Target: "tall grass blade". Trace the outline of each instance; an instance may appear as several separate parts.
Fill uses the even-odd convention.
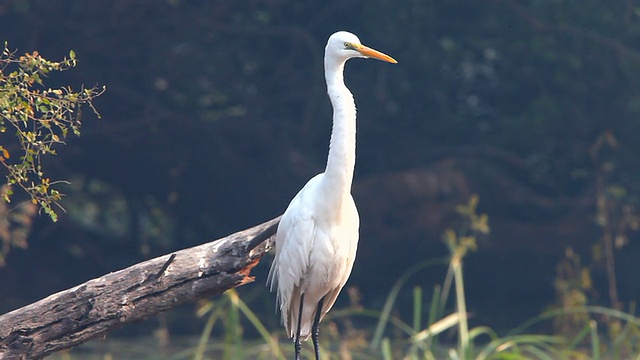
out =
[[[526,329],[536,324],[551,318],[570,314],[583,313],[588,313],[604,315],[609,317],[616,318],[635,325],[640,326],[640,318],[634,316],[619,310],[597,306],[581,306],[575,307],[550,310],[545,312],[526,321],[522,324],[509,332],[509,335],[522,333]]]
[[[229,360],[242,358],[242,349],[241,344],[242,338],[241,334],[242,332],[237,304],[238,297],[236,291],[232,289],[225,293],[226,297],[230,299],[231,305],[228,312],[228,316],[224,318],[225,322],[225,327],[224,340],[226,345],[222,357],[223,360]]]
[[[519,359],[526,358],[530,359],[532,358],[542,360],[557,360],[557,357],[552,357],[550,353],[536,346],[530,345],[524,345],[521,349],[524,356],[517,358]]]
[[[460,320],[460,316],[458,313],[454,313],[447,316],[433,324],[428,327],[428,328],[421,331],[413,336],[413,342],[420,342],[424,341],[441,333],[450,328],[459,324]]]
[[[381,348],[381,352],[383,360],[393,360],[393,358],[390,341],[389,338],[384,338],[382,341]]]
[[[474,328],[469,331],[469,337],[470,341],[472,341],[476,338],[482,335],[487,335],[491,341],[492,340],[498,339],[498,335],[491,328],[484,326],[480,326]]]
[[[394,304],[400,290],[409,278],[420,270],[431,266],[447,264],[449,259],[443,258],[437,259],[429,259],[421,262],[413,266],[402,275],[396,282],[392,288],[386,300],[374,333],[374,335],[370,344],[370,349],[374,351],[379,348],[380,344],[386,325],[388,321]]]
[[[327,320],[335,319],[343,317],[360,316],[367,317],[379,320],[383,313],[377,310],[347,308],[347,309],[332,310],[325,318]],[[412,336],[414,334],[413,329],[410,324],[408,324],[396,316],[389,315],[387,321],[393,325],[398,329],[408,336]]]
[[[203,360],[204,356],[208,343],[210,337],[215,323],[218,318],[222,313],[225,309],[222,307],[218,307],[210,314],[203,330],[200,337],[193,359],[196,360]],[[215,302],[211,302],[212,305]]]
[[[498,353],[509,351],[516,351],[521,352],[520,347],[526,345],[532,345],[540,348],[547,349],[548,352],[553,353],[553,349],[549,344],[557,344],[561,343],[561,339],[553,336],[539,335],[515,335],[495,339],[485,346],[475,358],[475,360],[483,360],[491,358],[496,358]]]
[[[414,287],[413,296],[413,325],[414,333],[420,331],[421,326],[422,304],[422,288],[418,286]]]
[[[441,287],[438,283],[434,287],[434,291],[432,296],[431,303],[429,311],[428,325],[430,325],[434,323],[440,316],[438,313],[439,304],[438,300],[440,297],[441,291]]]
[[[439,305],[438,301],[440,297],[441,289],[440,285],[436,284],[434,287],[434,291],[432,297],[430,307],[429,309],[428,326],[430,326],[436,322],[441,316],[441,314],[438,314]],[[438,347],[438,337],[430,337],[424,345],[424,349],[431,351]]]
[[[252,325],[259,333],[263,339],[268,344],[271,349],[271,353],[279,359],[285,359],[285,358],[280,348],[276,338],[273,337],[255,314],[245,303],[241,300],[236,291],[232,291],[232,294],[230,294],[232,301],[235,305],[249,321]]]
[[[571,341],[566,348],[570,351],[574,351],[590,332],[592,327],[588,324],[583,327],[583,328]]]
[[[597,323],[594,319],[589,322],[590,329],[592,349],[592,354],[593,360],[600,360],[601,353],[600,352],[600,347],[598,331]]]
[[[471,356],[472,349],[470,348],[468,328],[468,323],[464,287],[462,268],[462,258],[454,257],[451,262],[454,274],[455,282],[455,291],[457,312],[459,319],[458,325],[459,333],[459,355],[466,359]]]
[[[448,297],[451,291],[451,289],[454,279],[454,274],[453,267],[450,262],[448,268],[442,287],[440,294],[440,299],[438,303],[438,307],[437,314],[441,317],[445,312],[446,305],[448,301]]]

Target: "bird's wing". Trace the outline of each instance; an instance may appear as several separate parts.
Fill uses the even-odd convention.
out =
[[[306,186],[292,199],[279,224],[276,236],[276,255],[272,264],[268,278],[272,290],[277,286],[278,300],[281,310],[286,309],[295,287],[299,287],[304,279],[310,264],[309,259],[315,236],[315,222],[312,215],[312,210],[307,207],[304,198],[309,194],[305,194]]]
[[[356,255],[359,235],[359,217],[358,212],[352,197],[349,197],[349,201],[345,203],[344,215],[345,217],[345,223],[350,225],[343,229],[339,240],[345,248],[346,257],[342,266],[342,270],[339,271],[338,286],[330,289],[324,297],[323,307],[321,311],[321,320],[332,307],[345,284],[350,276]]]

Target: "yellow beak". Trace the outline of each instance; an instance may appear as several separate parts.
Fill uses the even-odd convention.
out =
[[[377,59],[391,63],[397,63],[397,61],[393,58],[392,57],[381,52],[363,45],[359,44],[353,44],[355,50],[359,52],[364,56]]]

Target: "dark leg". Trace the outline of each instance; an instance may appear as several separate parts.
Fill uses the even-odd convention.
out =
[[[320,360],[320,356],[318,339],[319,335],[319,326],[320,318],[322,311],[324,300],[324,296],[318,303],[316,310],[314,321],[312,329],[312,339],[314,347],[316,360]]]
[[[300,336],[301,328],[301,321],[303,306],[304,298],[304,294],[300,295],[299,315],[298,317],[296,335],[294,341],[295,356],[295,360],[299,360],[300,358],[301,344]]]

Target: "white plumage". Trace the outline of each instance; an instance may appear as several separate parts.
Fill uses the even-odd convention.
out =
[[[370,57],[395,63],[394,58],[362,45],[356,36],[347,32],[337,32],[330,37],[326,45],[324,63],[327,89],[333,108],[333,125],[329,153],[325,172],[312,177],[292,200],[285,212],[278,227],[276,238],[276,254],[268,278],[272,290],[277,286],[277,298],[284,325],[290,337],[296,340],[296,359],[299,358],[299,339],[306,340],[310,335],[314,335],[314,347],[318,358],[317,324],[331,308],[350,275],[355,258],[358,240],[359,216],[351,193],[351,188],[355,163],[356,129],[356,109],[352,94],[344,84],[343,73],[345,62],[353,57]],[[322,300],[322,306],[316,318],[316,310]],[[298,329],[298,317],[301,312],[300,329]]]
[[[350,274],[355,258],[358,239],[359,217],[352,198],[349,193],[331,216],[323,216],[324,211],[314,208],[311,204],[321,207],[330,204],[315,200],[322,191],[322,174],[311,179],[292,201],[281,220],[276,241],[277,254],[272,268],[278,269],[272,271],[272,285],[277,282],[277,294],[284,325],[291,339],[296,335],[300,300],[300,295],[305,294],[302,313],[300,335],[301,339],[307,339],[311,333],[311,329],[317,305],[322,298],[326,296],[321,313],[321,319],[329,311]]]

